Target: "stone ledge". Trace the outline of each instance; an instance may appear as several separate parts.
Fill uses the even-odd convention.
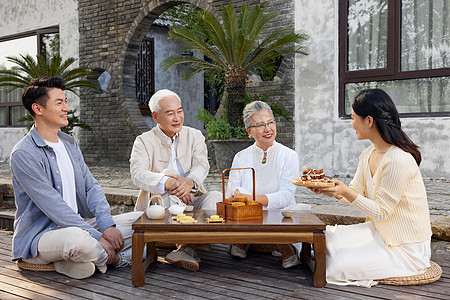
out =
[[[108,202],[113,205],[121,205],[134,206],[135,203],[137,199],[138,193],[139,195],[139,190],[124,189],[116,188],[109,188],[105,187],[103,189],[102,187],[103,191],[104,192]]]
[[[0,178],[0,193],[2,193],[4,197],[14,197],[14,193],[12,184],[12,180],[9,180]]]
[[[0,229],[8,230],[12,231],[13,230],[15,214],[15,209],[0,209]]]
[[[439,239],[443,240],[450,241],[450,216],[434,216],[431,220],[431,226],[433,234],[433,237]]]
[[[356,209],[352,207],[348,207],[333,205],[311,205],[311,211],[319,217],[325,224],[329,225],[333,225],[337,224],[342,225],[347,225],[361,223],[365,221],[365,216]]]

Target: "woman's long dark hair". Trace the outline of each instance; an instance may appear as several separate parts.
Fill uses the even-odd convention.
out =
[[[394,145],[411,154],[414,158],[417,164],[420,165],[421,159],[421,154],[418,149],[419,147],[411,141],[407,135],[402,130],[398,112],[392,100],[387,93],[380,89],[366,89],[359,92],[356,96],[352,104],[353,111],[359,116],[364,118],[370,115],[374,120],[376,127],[382,138],[386,143]]]

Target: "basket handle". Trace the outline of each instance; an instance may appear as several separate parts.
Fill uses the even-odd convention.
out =
[[[224,169],[222,173],[222,180],[223,202],[225,206],[225,172],[229,170],[239,170],[250,169],[252,170],[253,182],[253,201],[255,201],[255,172],[254,168],[250,167],[246,167],[242,168],[232,168]]]

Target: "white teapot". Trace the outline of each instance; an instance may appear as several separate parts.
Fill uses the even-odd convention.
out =
[[[164,216],[165,212],[165,208],[163,204],[163,200],[160,195],[153,195],[150,199],[148,203],[148,207],[146,209],[146,214],[149,219],[162,219]]]

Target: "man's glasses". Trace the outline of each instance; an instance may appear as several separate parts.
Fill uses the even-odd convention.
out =
[[[271,120],[266,123],[258,123],[255,125],[250,126],[247,128],[255,128],[260,131],[263,131],[265,128],[267,126],[272,129],[276,127],[276,122],[275,120]]]

